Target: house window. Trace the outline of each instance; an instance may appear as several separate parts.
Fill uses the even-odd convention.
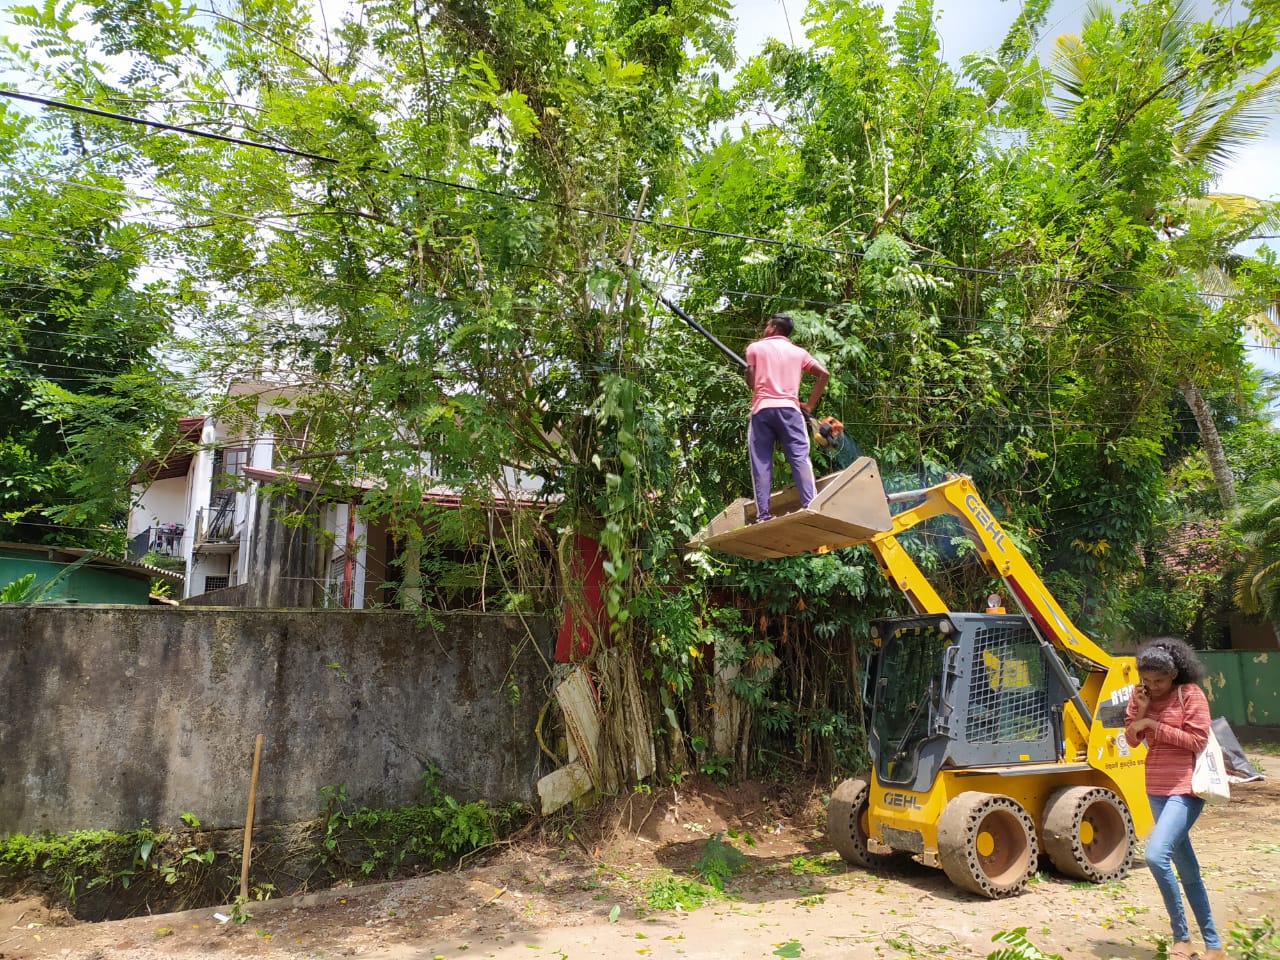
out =
[[[235,488],[234,478],[241,477],[245,468],[249,463],[250,452],[248,448],[238,447],[215,451],[213,487],[214,491]]]
[[[249,449],[243,448],[230,448],[225,451],[224,471],[227,475],[239,477],[243,475],[244,469],[248,466],[250,453]]]
[[[274,434],[274,443],[272,465],[278,467],[290,464],[297,455],[306,451],[309,445],[309,419],[302,417],[292,417],[281,414],[273,417],[268,422]]]
[[[214,590],[223,589],[229,586],[229,575],[207,576],[205,578],[205,583],[204,588],[205,592],[210,592]]]

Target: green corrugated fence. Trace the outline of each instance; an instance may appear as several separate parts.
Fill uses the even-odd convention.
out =
[[[1280,726],[1280,651],[1221,651],[1200,653],[1200,657],[1208,670],[1205,685],[1213,716],[1224,716],[1232,726]]]

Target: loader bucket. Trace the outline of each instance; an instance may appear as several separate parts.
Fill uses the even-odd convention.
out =
[[[892,526],[887,499],[875,460],[863,456],[844,469],[816,480],[817,495],[807,508],[800,508],[798,493],[793,485],[770,496],[771,519],[762,523],[752,523],[757,512],[753,499],[739,498],[718,515],[694,537],[689,547],[704,546],[723,553],[753,559],[790,556],[866,543],[877,533],[888,531]]]

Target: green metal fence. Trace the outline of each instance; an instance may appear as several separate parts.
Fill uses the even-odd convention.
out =
[[[108,569],[97,569],[81,567],[57,582],[41,599],[45,602],[68,602],[92,604],[131,604],[144,605],[148,604],[149,584],[146,574],[114,572]],[[0,587],[19,579],[29,573],[36,573],[35,586],[47,582],[68,566],[69,562],[56,561],[27,550],[12,550],[0,549]]]
[[[1280,726],[1280,651],[1219,651],[1201,653],[1201,658],[1207,669],[1205,685],[1213,716],[1224,716],[1232,726]]]

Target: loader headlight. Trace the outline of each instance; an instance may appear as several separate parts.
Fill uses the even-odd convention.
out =
[[[948,635],[953,632],[954,628],[952,622],[948,619],[943,619],[939,621],[937,628],[940,633],[944,635]]]

